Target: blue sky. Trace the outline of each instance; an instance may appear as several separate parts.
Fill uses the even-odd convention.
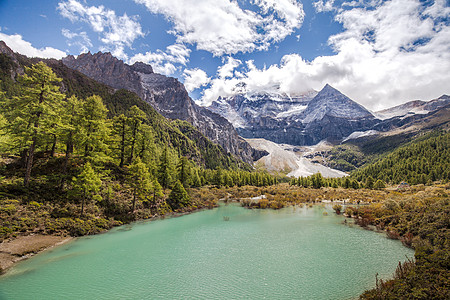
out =
[[[51,57],[60,58],[68,54],[77,55],[84,52],[108,51],[129,64],[140,61],[151,64],[157,72],[179,78],[197,102],[206,105],[220,96],[228,96],[241,90],[242,83],[246,87],[244,92],[267,91],[293,95],[321,89],[327,82],[370,109],[377,110],[415,99],[430,100],[450,91],[450,0],[423,1],[415,0],[360,0],[356,1],[324,0],[303,1],[297,0],[62,0],[0,0],[0,36],[14,51],[30,56]]]

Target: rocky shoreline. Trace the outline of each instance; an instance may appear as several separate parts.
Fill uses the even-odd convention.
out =
[[[33,235],[22,236],[12,239],[4,241],[0,244],[0,274],[3,274],[16,263],[29,258],[41,252],[66,243],[74,239],[73,237],[67,236],[43,235],[41,234],[31,234]]]

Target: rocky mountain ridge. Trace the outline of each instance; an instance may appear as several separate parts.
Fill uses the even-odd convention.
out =
[[[450,104],[450,96],[446,95],[442,95],[441,97],[429,101],[417,100],[410,101],[403,104],[386,109],[374,112],[374,115],[378,118],[382,120],[388,119],[396,117],[404,117],[411,116],[417,114],[428,114],[428,113],[439,109],[449,104]]]
[[[150,65],[138,62],[132,65],[127,64],[108,53],[99,52],[95,54],[88,53],[80,55],[76,58],[70,55],[62,59],[63,63],[70,68],[76,70],[93,79],[117,89],[125,89],[134,92],[145,101],[150,104],[160,113],[167,118],[185,120],[199,129],[207,138],[220,145],[226,150],[244,161],[250,163],[266,154],[254,149],[243,139],[239,136],[233,126],[223,117],[197,105],[189,96],[183,84],[174,78],[154,73]]]
[[[378,132],[384,132],[409,126],[409,124],[416,124],[426,119],[428,115],[450,104],[450,96],[444,95],[437,99],[429,101],[413,101],[388,109],[373,113],[349,98],[334,88],[327,84],[319,93],[312,91],[302,97],[293,98],[286,95],[270,93],[250,93],[244,90],[239,92],[235,95],[225,98],[220,97],[207,108],[228,119],[234,125],[241,136],[248,138],[263,138],[281,144],[300,145],[315,145],[323,139],[336,144],[352,139],[377,135]]]
[[[262,93],[249,97],[248,94],[242,93],[226,98],[220,98],[207,108],[222,115],[235,125],[240,135],[246,138],[263,138],[280,144],[303,145],[313,145],[325,139],[332,141],[339,141],[358,130],[368,130],[377,122],[374,116],[366,109],[327,84],[319,93],[312,91],[300,97],[277,96],[267,93]]]

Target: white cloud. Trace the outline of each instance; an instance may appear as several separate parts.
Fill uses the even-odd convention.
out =
[[[78,46],[80,49],[80,53],[84,53],[89,51],[89,49],[93,46],[86,32],[82,32],[78,33],[72,32],[70,30],[63,28],[61,31],[63,36],[67,38],[68,40],[68,45],[71,46]]]
[[[105,44],[104,49],[111,50],[114,55],[125,60],[127,56],[124,51],[125,46],[130,48],[135,39],[144,36],[140,23],[137,20],[136,16],[129,17],[126,13],[122,16],[117,16],[114,10],[107,9],[103,6],[86,6],[75,0],[69,0],[64,2],[60,2],[57,8],[62,16],[67,18],[73,22],[83,22],[87,23],[91,26],[92,30],[99,33],[101,42]]]
[[[450,92],[450,27],[442,16],[445,12],[442,1],[436,1],[434,5],[427,9],[417,0],[391,0],[366,10],[358,6],[336,10],[336,21],[343,23],[344,31],[329,38],[329,44],[337,51],[335,55],[317,57],[311,61],[306,61],[298,54],[285,55],[279,64],[261,69],[256,68],[252,62],[247,62],[247,67],[242,66],[243,72],[239,77],[226,77],[219,75],[224,67],[218,68],[218,74],[212,79],[210,88],[204,91],[202,102],[208,104],[219,96],[227,96],[236,92],[236,85],[243,82],[249,91],[274,91],[288,93],[302,93],[311,89],[320,90],[327,82],[356,101],[373,110],[389,107],[416,99],[428,100]],[[380,1],[371,1],[368,5],[376,5]]]
[[[218,78],[224,79],[228,77],[234,77],[234,71],[242,62],[239,60],[235,59],[232,57],[228,57],[227,60],[227,62],[218,68],[218,73],[217,71]]]
[[[65,52],[51,47],[47,47],[38,49],[32,46],[30,42],[23,40],[22,36],[18,34],[10,35],[5,34],[0,32],[0,40],[3,40],[7,45],[9,47],[14,51],[29,57],[52,58],[59,59],[68,55]]]
[[[188,60],[191,50],[182,44],[174,44],[167,47],[166,51],[158,50],[154,52],[149,51],[144,54],[140,53],[133,56],[129,61],[131,64],[137,61],[140,61],[152,65],[153,70],[157,73],[168,75],[172,75],[177,69],[176,64],[185,66],[187,64]]]
[[[238,1],[230,0],[133,0],[137,3],[142,4],[152,13],[163,14],[173,25],[171,32],[176,36],[178,43],[196,44],[197,49],[209,51],[215,56],[220,56],[227,54],[243,53],[267,49],[272,43],[281,41],[302,25],[304,14],[302,5],[295,0],[253,0],[250,2],[260,9],[256,12],[240,8]]]
[[[441,17],[445,18],[446,17],[450,17],[450,7],[447,3],[446,5],[446,0],[435,0],[433,5],[426,9],[425,14],[436,18]]]
[[[334,0],[330,0],[326,1],[322,0],[317,0],[319,1],[313,2],[314,9],[315,7],[316,12],[324,12],[331,11],[335,9],[333,6],[334,2]]]
[[[194,90],[203,86],[207,85],[210,81],[211,80],[203,70],[196,68],[194,69],[188,69],[184,70],[183,74],[184,80],[184,87],[185,85],[187,91],[190,92]]]

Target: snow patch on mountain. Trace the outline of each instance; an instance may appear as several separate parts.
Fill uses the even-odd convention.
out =
[[[417,114],[427,114],[432,111],[434,111],[450,103],[450,96],[444,95],[438,98],[428,101],[424,101],[420,100],[410,101],[400,105],[379,111],[373,113],[379,120],[384,120],[396,117],[406,117]]]
[[[356,139],[363,137],[365,137],[375,135],[379,133],[378,131],[374,130],[370,130],[366,131],[356,131],[351,134],[342,140],[342,144],[343,143],[349,140]]]
[[[307,105],[294,105],[286,111],[282,111],[277,114],[276,117],[277,119],[281,118],[285,118],[297,115],[304,111],[306,109]]]
[[[405,104],[394,107],[380,111],[375,112],[374,114],[378,119],[383,120],[389,119],[394,117],[414,115],[415,114],[425,114],[429,113],[429,110],[424,109],[423,104],[426,102],[420,101],[421,102],[419,105],[419,101],[412,101]]]

